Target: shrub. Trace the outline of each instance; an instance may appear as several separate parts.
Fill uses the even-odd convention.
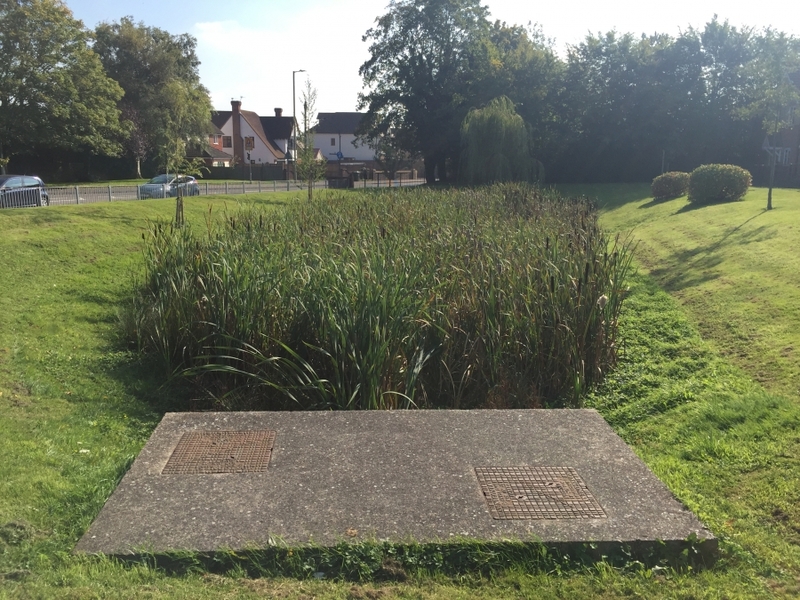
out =
[[[651,186],[651,191],[654,199],[661,200],[676,198],[686,194],[689,186],[690,175],[684,172],[672,171],[663,174],[653,179]]]
[[[688,197],[689,201],[696,204],[708,204],[722,202],[731,202],[741,199],[747,192],[752,182],[750,172],[738,166],[721,164],[712,164],[699,166],[690,174]]]

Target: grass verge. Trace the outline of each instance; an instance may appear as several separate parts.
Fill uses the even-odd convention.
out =
[[[621,320],[623,346],[619,369],[587,401],[597,407],[681,500],[698,513],[721,539],[723,557],[715,568],[701,571],[643,568],[633,563],[621,567],[608,564],[551,565],[541,571],[522,564],[481,574],[452,575],[440,568],[403,569],[408,580],[357,582],[275,577],[254,579],[234,564],[221,575],[191,567],[182,575],[171,575],[153,564],[124,565],[112,559],[71,556],[70,551],[165,411],[188,398],[186,389],[167,386],[154,368],[121,344],[116,316],[130,289],[130,275],[141,263],[141,237],[148,219],[169,218],[175,207],[169,200],[137,203],[21,210],[0,214],[0,283],[0,451],[5,458],[0,465],[0,594],[11,597],[240,598],[271,596],[290,598],[579,598],[721,598],[796,597],[800,592],[800,544],[797,539],[798,405],[795,398],[770,394],[727,359],[699,337],[691,311],[688,316],[646,275],[635,280]],[[210,204],[216,210],[232,199],[199,198],[187,201],[186,216],[199,226]],[[621,213],[607,215],[623,225],[639,211],[634,200],[617,205]],[[286,201],[272,193],[245,202]],[[792,249],[776,247],[776,262],[786,260]],[[650,219],[643,219],[636,231],[640,237]],[[628,186],[622,195],[638,194]]]

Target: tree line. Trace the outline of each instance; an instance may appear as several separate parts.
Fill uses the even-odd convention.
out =
[[[552,181],[646,181],[665,170],[690,170],[704,163],[732,163],[750,168],[768,161],[762,142],[794,122],[800,81],[800,40],[771,29],[737,28],[715,17],[701,29],[688,28],[677,36],[609,32],[589,35],[561,58],[540,29],[489,21],[488,9],[477,0],[393,0],[364,36],[370,55],[359,70],[365,86],[358,103],[366,112],[361,135],[376,145],[383,160],[394,169],[407,159],[419,157],[424,161],[426,177],[466,181],[475,164],[490,163],[496,172],[515,172]],[[187,34],[177,35],[126,18],[88,30],[61,0],[0,0],[0,169],[15,156],[35,155],[39,162],[57,162],[64,154],[122,156],[139,176],[144,160],[163,168],[180,145],[206,142],[211,108],[208,91],[200,82],[195,38]],[[523,123],[525,140],[513,134],[514,147],[533,158],[527,168],[496,154],[512,146],[490,136],[499,123]],[[462,131],[472,132],[469,143],[462,142]]]
[[[195,38],[187,34],[174,35],[126,17],[115,23],[100,23],[94,31],[86,29],[61,0],[0,0],[0,166],[3,170],[15,156],[26,155],[53,160],[65,154],[83,155],[127,156],[141,177],[141,163],[148,159],[163,168],[175,143],[207,143],[211,104],[208,91],[200,82]]]
[[[475,143],[462,144],[461,134],[467,115],[505,96],[524,124],[532,154],[545,167],[549,181],[647,181],[665,170],[689,170],[704,163],[730,163],[747,166],[762,164],[769,160],[762,148],[764,138],[793,123],[800,79],[800,40],[777,31],[735,27],[715,17],[702,29],[688,28],[677,36],[609,33],[591,34],[560,57],[540,29],[489,21],[487,8],[477,0],[394,0],[363,38],[369,44],[370,58],[359,68],[365,87],[358,100],[367,113],[361,133],[365,139],[390,140],[397,149],[423,159],[427,178],[470,180],[465,171],[464,151],[474,161]],[[494,160],[494,145],[487,139],[485,161]]]

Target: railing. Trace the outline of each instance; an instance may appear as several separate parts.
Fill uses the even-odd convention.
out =
[[[98,186],[87,185],[66,187],[48,186],[46,189],[50,205],[86,204],[104,202],[144,200],[138,185],[120,185]],[[199,195],[245,194],[284,191],[302,191],[307,189],[307,182],[299,180],[273,180],[275,181],[211,182],[198,181],[198,189]],[[353,183],[353,187],[358,188],[408,187],[423,184],[425,179],[407,179],[389,180],[379,179],[364,179]],[[329,187],[328,180],[314,182],[314,189],[325,189]],[[168,191],[167,197],[174,197],[174,190]]]

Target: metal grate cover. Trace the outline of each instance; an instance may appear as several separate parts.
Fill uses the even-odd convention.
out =
[[[563,519],[586,518],[606,518],[606,514],[575,470],[570,467],[553,467],[545,466],[535,467],[519,466],[517,467],[475,467],[475,472],[493,518],[501,520],[520,519]]]
[[[202,474],[263,472],[267,469],[277,432],[268,430],[253,430],[251,431],[191,431],[184,433],[164,468],[161,474]]]

